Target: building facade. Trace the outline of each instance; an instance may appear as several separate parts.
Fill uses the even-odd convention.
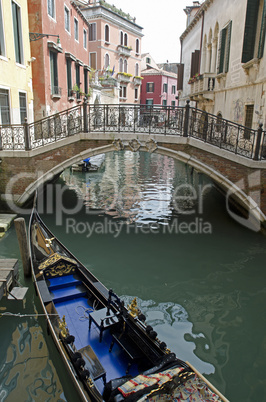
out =
[[[79,1],[81,9],[89,24],[89,65],[95,70],[99,72],[100,79],[110,78],[114,78],[118,80],[120,87],[120,94],[119,92],[120,103],[140,103],[140,89],[141,81],[140,77],[141,67],[141,48],[142,28],[136,24],[136,19],[104,1],[87,0]]]
[[[45,1],[39,0],[32,1],[28,0],[29,16],[29,25],[31,34],[31,53],[35,60],[32,64],[33,76],[34,104],[34,110],[35,120],[38,120],[71,107],[77,104],[83,100],[83,96],[89,94],[89,61],[88,38],[89,26],[85,18],[80,11],[78,6],[73,1],[67,0],[49,0]]]
[[[141,96],[141,104],[152,105],[170,106],[174,107],[178,105],[177,80],[177,74],[163,69],[158,67],[158,66],[150,55],[151,54],[142,54],[142,65],[144,68],[141,72],[142,77]]]
[[[208,112],[246,126],[257,129],[260,122],[266,127],[266,113],[265,109],[266,95],[266,69],[265,36],[266,0],[226,0],[222,2],[218,0],[206,0],[197,8],[193,18],[180,38],[182,50],[181,55],[181,62],[178,73],[179,81],[178,85],[180,104],[185,105],[186,100],[190,99],[192,105]]]
[[[27,0],[0,0],[0,124],[23,124],[26,117],[29,123],[33,121],[33,102],[31,58],[29,39]]]

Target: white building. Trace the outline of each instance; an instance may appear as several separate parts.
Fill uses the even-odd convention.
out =
[[[266,0],[206,0],[199,6],[199,2],[194,2],[192,7],[187,7],[185,11],[190,19],[186,29],[180,38],[182,47],[178,83],[180,106],[185,105],[187,99],[191,99],[191,105],[208,112],[243,125],[257,129],[259,123],[263,123],[264,130],[266,126],[266,113],[265,109],[266,97],[266,53],[265,49],[266,9]]]

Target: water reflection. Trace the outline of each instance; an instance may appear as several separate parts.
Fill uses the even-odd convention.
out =
[[[191,170],[188,166],[176,162],[171,158],[161,155],[151,155],[145,152],[135,152],[126,151],[113,153],[106,155],[104,170],[94,173],[85,173],[73,172],[69,169],[63,172],[62,177],[66,184],[75,191],[79,199],[83,200],[86,207],[91,210],[100,210],[107,215],[124,220],[128,223],[150,224],[159,222],[163,224],[171,218],[174,210],[178,212],[189,213],[202,202],[204,191],[197,193],[197,190],[204,180],[202,175],[193,175]]]
[[[7,348],[5,355],[1,358],[0,381],[0,398],[1,402],[8,400],[33,401],[65,401],[63,390],[54,366],[50,358],[46,343],[41,329],[38,325],[33,326],[26,321],[18,324],[12,334],[11,342]],[[14,320],[14,317],[4,317],[0,320]]]

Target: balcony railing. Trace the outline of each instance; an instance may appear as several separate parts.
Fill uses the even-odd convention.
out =
[[[131,53],[132,48],[121,45],[119,45],[117,49],[118,49],[119,56],[120,55],[121,55],[129,57]]]
[[[212,94],[215,88],[215,80],[216,74],[214,73],[205,73],[203,74],[191,79],[189,82],[191,86],[191,94],[192,98],[194,96],[201,95],[204,97],[211,99],[214,98]]]
[[[118,77],[117,75],[118,80],[125,83],[129,83],[132,76],[131,74],[122,73],[118,73]]]

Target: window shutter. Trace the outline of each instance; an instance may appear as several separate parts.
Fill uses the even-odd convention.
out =
[[[266,29],[266,0],[264,0],[263,10],[262,17],[261,27],[259,44],[258,53],[258,58],[262,58],[263,57],[265,41]]]
[[[242,63],[245,63],[254,58],[254,49],[256,36],[257,24],[259,4],[259,0],[248,0],[247,6],[245,26],[243,46],[242,55]]]
[[[223,72],[224,60],[225,51],[226,37],[226,28],[224,28],[220,33],[219,41],[218,60],[217,67],[217,74],[221,73]]]
[[[231,37],[232,27],[232,22],[231,20],[226,29],[227,31],[227,37],[225,55],[225,72],[228,72],[229,68],[230,52]]]
[[[184,64],[179,64],[178,67],[178,75],[177,86],[177,90],[183,90],[183,86],[184,70]]]

